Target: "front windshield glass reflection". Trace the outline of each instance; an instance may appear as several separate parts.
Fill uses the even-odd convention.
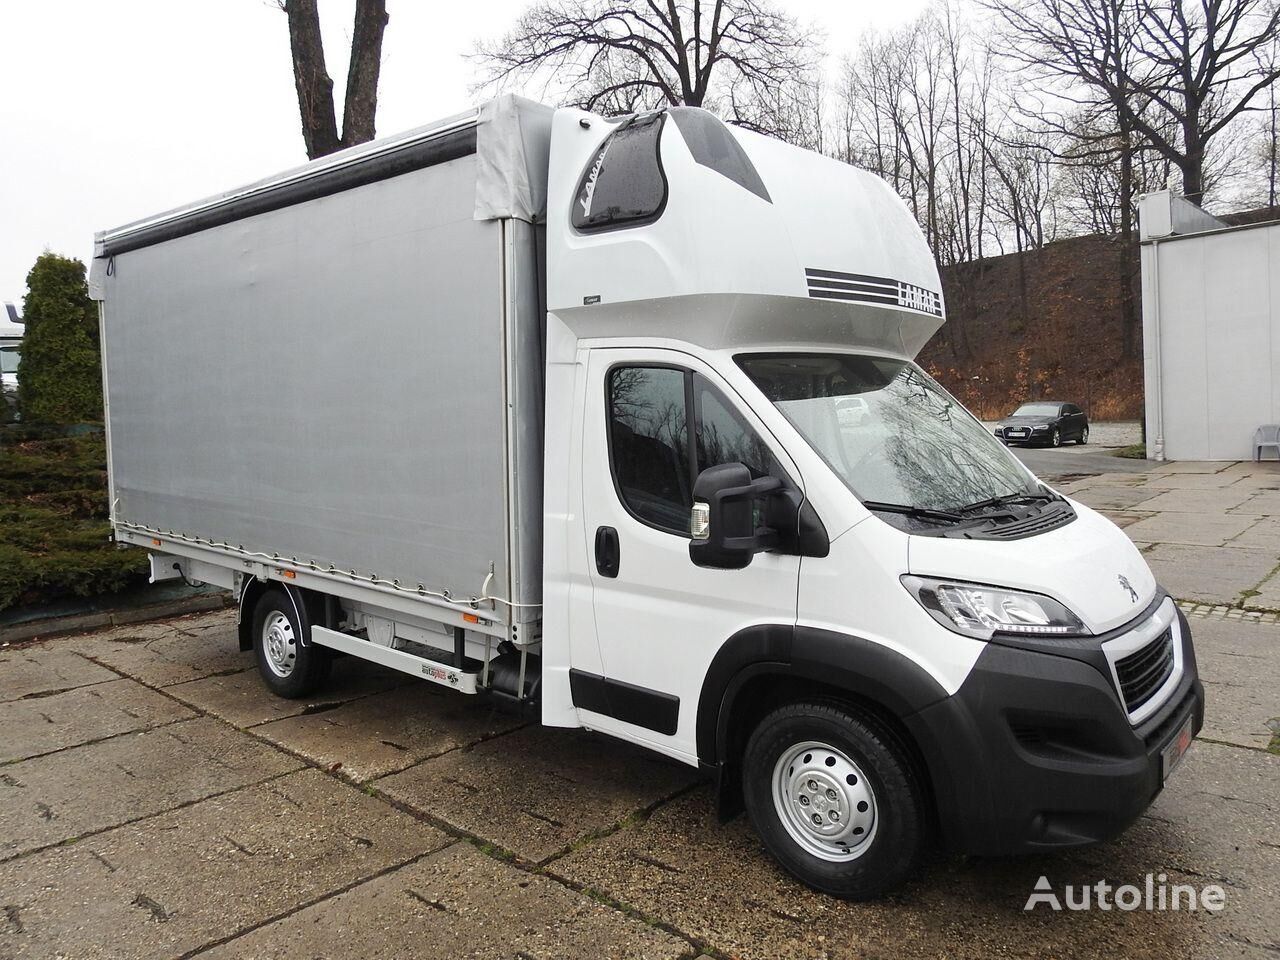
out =
[[[951,396],[916,365],[901,359],[845,354],[774,354],[738,356],[737,363],[861,500],[951,511],[990,499],[1037,492],[1039,486],[1009,451]]]

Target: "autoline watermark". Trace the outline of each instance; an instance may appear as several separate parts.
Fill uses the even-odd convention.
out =
[[[1024,907],[1025,912],[1041,906],[1057,911],[1111,910],[1132,911],[1140,909],[1150,911],[1185,910],[1192,911],[1201,909],[1213,912],[1224,910],[1226,899],[1224,888],[1216,884],[1199,887],[1188,884],[1170,884],[1165,874],[1147,874],[1142,886],[1131,884],[1115,886],[1104,880],[1084,885],[1066,884],[1059,895],[1046,876],[1040,876]]]

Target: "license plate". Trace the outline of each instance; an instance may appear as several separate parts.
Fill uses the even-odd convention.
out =
[[[1162,781],[1166,779],[1177,765],[1185,754],[1192,742],[1192,733],[1193,717],[1189,716],[1171,741],[1161,751]]]

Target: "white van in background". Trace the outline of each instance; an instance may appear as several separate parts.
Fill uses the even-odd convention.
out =
[[[183,576],[222,585],[239,596],[241,645],[255,650],[266,685],[284,697],[310,696],[343,653],[535,711],[545,725],[592,728],[701,768],[716,782],[724,816],[745,808],[771,853],[806,884],[841,897],[876,897],[909,877],[933,836],[952,849],[987,855],[1065,849],[1115,836],[1148,806],[1202,724],[1203,698],[1188,625],[1130,540],[1104,517],[1043,485],[912,359],[945,317],[938,271],[914,219],[889,186],[871,174],[679,107],[615,120],[505,97],[438,124],[341,152],[244,188],[98,235],[90,292],[101,304],[112,516],[116,539],[151,550],[154,579]]]
[[[0,317],[0,401],[12,405],[16,404],[18,367],[24,328],[13,303],[3,303],[4,313]]]

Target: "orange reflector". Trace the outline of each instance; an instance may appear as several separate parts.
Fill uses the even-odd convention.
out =
[[[159,539],[153,538],[151,542],[155,546],[161,546],[163,542]]]
[[[476,615],[467,613],[463,613],[463,618],[465,622],[478,624],[480,622],[480,618]]]
[[[296,572],[287,570],[282,572],[283,577],[289,579],[296,579]]]

